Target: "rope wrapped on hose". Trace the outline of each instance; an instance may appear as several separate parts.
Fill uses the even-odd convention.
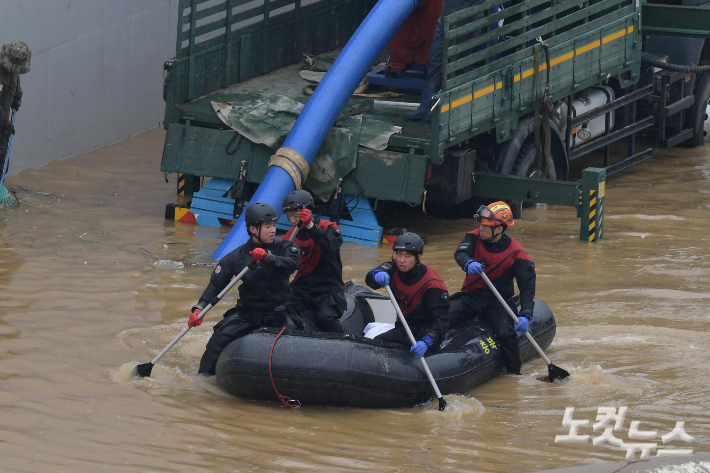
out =
[[[698,65],[681,65],[664,62],[654,58],[650,53],[643,53],[642,58],[642,62],[646,65],[675,72],[688,73],[701,73],[710,71],[710,64]]]
[[[281,168],[288,173],[293,181],[296,190],[300,190],[308,175],[309,169],[309,163],[298,152],[290,148],[282,147],[270,158],[268,165],[269,167],[276,166]]]

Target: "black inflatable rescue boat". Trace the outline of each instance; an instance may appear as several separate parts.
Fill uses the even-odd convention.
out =
[[[273,384],[280,393],[298,401],[304,406],[313,405],[368,408],[411,407],[426,402],[435,396],[420,362],[412,357],[409,348],[362,337],[364,326],[376,320],[369,301],[378,301],[374,305],[393,310],[387,298],[349,282],[346,287],[347,309],[341,320],[347,334],[338,334],[286,330],[276,339],[281,330],[262,328],[229,344],[220,355],[216,368],[216,378],[222,389],[237,397],[250,400],[279,400]],[[473,320],[467,324],[449,329],[443,342],[426,353],[425,357],[442,394],[463,394],[496,376],[504,367],[503,354],[489,325],[483,320]],[[547,349],[554,338],[556,326],[553,314],[545,303],[536,298],[534,314],[529,330],[543,350]],[[523,335],[519,335],[522,362],[526,362],[538,354]]]

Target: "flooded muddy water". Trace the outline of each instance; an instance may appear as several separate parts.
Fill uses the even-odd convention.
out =
[[[502,376],[464,395],[447,396],[451,407],[442,414],[433,403],[412,409],[368,410],[306,407],[292,412],[277,403],[255,403],[232,398],[219,389],[214,381],[193,376],[212,327],[233,299],[209,313],[206,324],[190,332],[154,369],[152,378],[131,381],[129,374],[134,364],[147,362],[182,329],[212,270],[204,264],[228,230],[164,221],[164,204],[174,201],[175,182],[165,183],[158,169],[165,133],[154,129],[124,142],[8,178],[8,187],[15,187],[23,204],[0,215],[0,470],[13,472],[334,471],[445,471],[520,472],[625,458],[625,450],[591,441],[598,406],[629,407],[622,428],[612,434],[628,443],[631,421],[640,421],[639,430],[658,430],[658,447],[693,448],[695,452],[710,450],[710,255],[710,149],[657,151],[654,158],[607,180],[605,240],[594,245],[578,241],[579,225],[574,208],[529,209],[510,231],[526,248],[538,269],[537,295],[552,308],[558,323],[557,336],[548,353],[553,362],[573,373],[567,384],[542,383],[534,379],[547,371],[540,359],[523,365],[523,377]],[[464,233],[474,228],[473,220],[443,220],[426,216],[406,222],[408,228],[429,238],[422,261],[435,267],[454,293],[465,277],[451,256]],[[342,250],[345,278],[363,284],[365,272],[391,255],[389,248],[368,248],[347,243]],[[575,407],[574,419],[591,420],[578,434],[591,436],[586,443],[555,443],[555,437],[570,432],[561,424],[566,407]],[[660,436],[672,430],[680,420],[693,441],[674,440],[663,446]],[[190,265],[183,265],[190,250]]]

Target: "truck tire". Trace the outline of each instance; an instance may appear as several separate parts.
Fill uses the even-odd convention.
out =
[[[523,144],[516,158],[511,174],[512,175],[524,177],[542,177],[535,175],[539,172],[533,169],[536,155],[536,149],[534,140],[526,140]],[[514,219],[521,218],[524,205],[523,201],[513,201],[511,204]],[[556,171],[554,161],[552,158],[548,172],[548,179],[556,180]]]
[[[536,151],[534,140],[526,140],[520,150],[513,167],[512,175],[527,177],[541,177],[536,175],[537,171],[532,170],[535,160]],[[554,161],[552,158],[550,165],[547,178],[555,180],[556,178],[556,171]]]
[[[690,121],[689,125],[693,127],[693,136],[689,143],[691,147],[699,147],[704,145],[705,141],[709,139],[706,135],[705,124],[708,119],[708,107],[710,103],[710,73],[706,72],[699,79],[695,92],[695,100],[690,113]]]

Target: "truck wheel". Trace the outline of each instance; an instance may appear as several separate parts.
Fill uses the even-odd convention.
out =
[[[511,174],[517,176],[526,177],[541,178],[540,171],[534,169],[536,150],[535,144],[533,140],[526,140],[520,149],[513,167]],[[514,219],[519,219],[522,215],[522,211],[523,207],[531,207],[532,204],[524,204],[523,201],[513,201],[511,205]],[[548,171],[548,179],[556,180],[556,171],[554,163],[554,159],[552,159]]]
[[[697,147],[702,146],[709,139],[708,132],[710,128],[708,121],[708,112],[710,109],[710,73],[706,72],[700,78],[695,93],[695,101],[691,109],[690,117],[693,130],[693,137],[690,141],[691,147]]]
[[[540,178],[539,171],[533,169],[536,152],[534,140],[526,140],[523,144],[519,152],[513,167],[512,175],[527,177]],[[554,159],[552,159],[548,171],[547,179],[556,179],[556,172],[554,164]]]

